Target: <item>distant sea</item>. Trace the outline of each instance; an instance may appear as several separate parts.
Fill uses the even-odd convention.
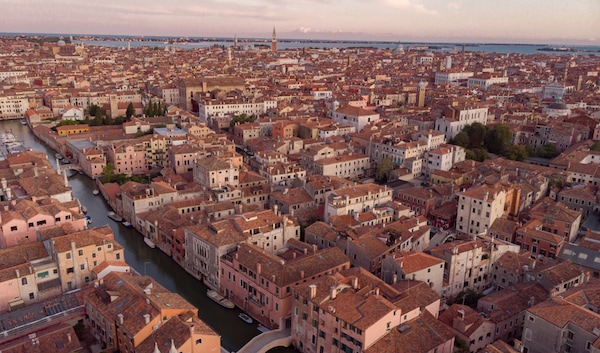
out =
[[[394,49],[401,45],[403,49],[418,48],[423,51],[440,52],[462,51],[462,44],[454,43],[401,43],[366,41],[305,41],[283,40],[277,42],[277,49],[297,49],[308,48],[329,49],[333,48],[344,49],[359,49],[364,48],[387,49]],[[586,55],[600,55],[600,46],[562,46],[527,44],[465,44],[465,51],[478,52],[509,54],[533,54]],[[162,48],[166,46],[186,49],[203,48],[216,45],[228,47],[233,45],[233,41],[206,41],[182,43],[178,42],[173,43],[160,41],[145,41],[130,41],[131,48],[141,47],[145,46]],[[101,46],[126,48],[129,42],[125,40],[73,40],[74,44],[82,43]],[[258,46],[270,46],[272,42],[265,40],[247,40],[237,42],[240,48],[250,48]],[[563,52],[558,48],[569,48]]]
[[[233,45],[233,38],[210,38],[190,37],[186,43],[184,38],[156,36],[136,37],[112,35],[79,35],[73,34],[73,44],[83,43],[87,45],[93,45],[122,48],[127,48],[129,39],[131,48],[147,46],[152,48],[157,47],[162,49],[166,46],[186,49],[203,48],[216,45],[228,47]],[[387,49],[394,49],[401,45],[406,50],[419,47],[421,51],[444,52],[462,51],[463,43],[410,42],[372,41],[342,40],[313,40],[291,39],[278,39],[277,49],[297,49],[308,48],[329,49],[333,48],[344,49],[359,49],[364,48]],[[510,44],[496,43],[464,43],[465,51],[507,54],[537,54],[541,53],[563,55],[600,55],[600,46],[576,45]],[[242,48],[250,48],[258,46],[271,46],[271,39],[239,38],[238,46]],[[70,34],[17,33],[0,33],[0,36],[41,36],[70,38]],[[77,37],[84,37],[85,39],[77,41]],[[175,42],[171,41],[176,38]]]

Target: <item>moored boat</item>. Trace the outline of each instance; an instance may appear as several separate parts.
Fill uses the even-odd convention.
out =
[[[124,226],[129,228],[133,226],[132,225],[131,223],[126,221],[122,221],[122,223]]]
[[[145,236],[144,241],[148,247],[153,248],[157,247],[156,246],[154,242],[150,239],[146,237]]]
[[[109,211],[111,212],[108,212],[107,216],[111,219],[117,222],[122,222],[124,218],[114,212],[113,211]]]
[[[93,195],[98,195],[99,194],[99,190],[97,189],[95,189],[92,191]]]
[[[235,304],[228,299],[218,293],[217,291],[213,290],[207,290],[207,296],[214,301],[220,305],[224,307],[229,309],[233,309]]]
[[[253,319],[246,314],[245,313],[241,313],[237,316],[244,321],[249,324],[251,324],[253,323]]]

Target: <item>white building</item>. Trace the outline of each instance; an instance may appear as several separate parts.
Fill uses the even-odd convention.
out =
[[[485,90],[492,85],[499,84],[503,84],[508,83],[508,77],[504,76],[496,76],[489,74],[482,74],[468,78],[467,85],[468,88],[477,88]]]
[[[454,145],[442,145],[441,147],[434,149],[430,150],[427,154],[426,161],[426,166],[425,171],[428,176],[434,171],[439,170],[447,171],[451,169],[454,164],[459,162],[464,161],[466,156],[464,148]]]
[[[213,116],[238,115],[243,114],[259,116],[266,113],[270,109],[277,107],[277,100],[247,100],[239,99],[237,100],[229,100],[225,101],[219,100],[206,100],[198,103],[199,114],[199,118],[206,123],[208,118]]]
[[[446,69],[448,70],[436,72],[434,84],[441,84],[439,85],[448,84],[454,84],[454,85],[458,84],[462,81],[466,80],[475,74],[472,72],[463,72],[456,69]]]
[[[488,107],[481,107],[465,105],[455,105],[453,106],[448,106],[444,112],[444,117],[437,119],[435,125],[435,129],[445,134],[447,140],[455,137],[466,126],[478,122],[486,126],[488,119]]]
[[[492,186],[485,184],[472,187],[472,188],[466,191],[459,193],[459,199],[456,223],[456,230],[459,235],[466,235],[473,237],[486,232],[487,230],[496,219],[503,216],[506,199],[506,192],[497,185]]]
[[[0,96],[0,119],[17,119],[23,118],[25,113],[29,107],[29,100],[24,96],[15,96],[12,95],[8,96]]]
[[[379,121],[380,117],[378,113],[358,107],[350,105],[347,105],[342,107],[335,110],[332,115],[332,119],[337,122],[343,125],[353,125],[358,133],[368,124]]]
[[[326,202],[324,216],[325,221],[328,221],[331,216],[336,216],[366,212],[383,204],[392,200],[392,189],[388,189],[387,186],[383,186],[372,184],[360,184],[350,187],[342,188],[328,192],[325,196]]]
[[[350,153],[343,155],[322,159],[315,161],[311,169],[316,174],[331,176],[336,176],[342,178],[354,178],[363,176],[366,169],[370,168],[370,160],[368,156],[360,153],[354,153],[350,152]]]

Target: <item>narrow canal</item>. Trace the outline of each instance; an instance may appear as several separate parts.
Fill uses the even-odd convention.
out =
[[[247,324],[238,318],[239,309],[230,310],[223,308],[209,299],[205,294],[207,289],[203,284],[188,274],[169,257],[157,248],[151,249],[144,243],[141,235],[134,230],[112,220],[106,216],[110,209],[101,196],[93,196],[94,182],[85,175],[76,174],[68,179],[74,196],[79,199],[81,204],[85,206],[93,222],[91,226],[96,227],[108,224],[115,234],[115,238],[125,249],[125,259],[138,273],[149,275],[170,291],[176,292],[198,308],[200,318],[209,325],[221,335],[222,346],[229,351],[237,351],[252,338],[260,333],[256,324]],[[0,122],[0,130],[11,130],[17,138],[36,151],[46,152],[52,165],[55,166],[56,162],[53,151],[36,138],[27,126],[21,125],[18,120]],[[269,351],[269,353],[292,353],[297,351],[291,348],[280,348]]]

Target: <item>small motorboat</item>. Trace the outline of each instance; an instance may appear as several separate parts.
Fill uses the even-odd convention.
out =
[[[132,226],[132,224],[130,222],[124,221],[121,223],[126,227],[131,228]]]
[[[153,249],[156,247],[155,243],[150,239],[146,237],[145,236],[144,241],[146,244],[148,246]]]
[[[241,313],[237,316],[245,322],[249,324],[251,324],[253,323],[253,319],[246,314],[245,313]]]
[[[117,222],[122,222],[124,218],[114,212],[113,211],[109,211],[111,212],[108,212],[107,216],[111,219]]]
[[[233,302],[221,295],[216,291],[214,290],[207,290],[207,295],[210,299],[214,301],[220,305],[228,309],[233,309],[235,306]]]
[[[91,224],[93,221],[91,217],[92,216],[86,215],[86,220],[88,224]]]
[[[87,213],[87,208],[85,206],[81,205],[81,209],[80,207],[82,213],[85,214]]]
[[[20,121],[21,125],[26,125],[27,123],[28,122],[24,119],[21,119]]]
[[[95,189],[92,191],[93,195],[99,195],[99,190],[97,189]]]

